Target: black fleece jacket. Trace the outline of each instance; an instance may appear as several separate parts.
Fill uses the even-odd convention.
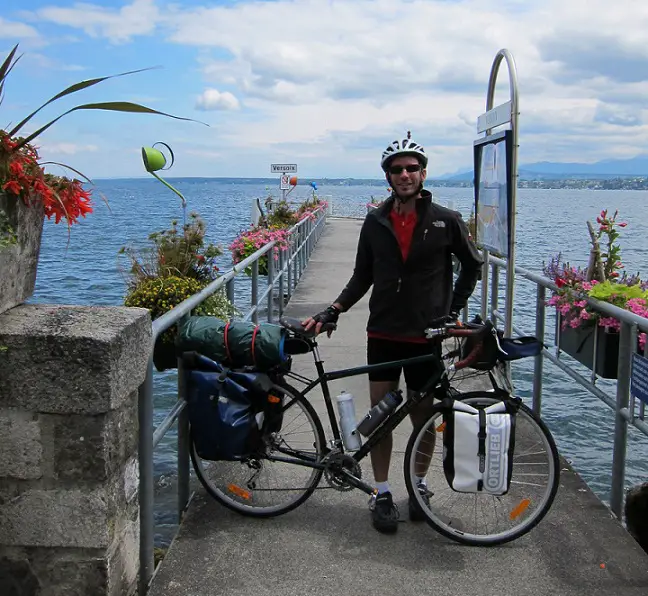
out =
[[[379,208],[371,211],[366,217],[360,232],[353,275],[336,301],[347,311],[373,287],[369,305],[370,313],[366,331],[392,334],[408,337],[422,336],[425,329],[433,319],[443,316],[452,311],[459,312],[466,304],[475,287],[483,261],[480,254],[469,236],[468,228],[459,213],[432,202],[430,192],[423,189],[421,198],[416,200],[417,220],[408,257],[404,260],[389,215],[395,200],[392,196]],[[453,288],[452,254],[461,262],[461,271]]]

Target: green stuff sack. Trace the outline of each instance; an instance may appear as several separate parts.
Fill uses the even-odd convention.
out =
[[[234,367],[251,366],[260,371],[267,370],[286,361],[288,356],[284,353],[286,330],[281,326],[269,323],[256,324],[244,321],[225,321],[213,316],[193,316],[180,328],[176,341],[176,346],[180,352],[195,351],[215,361]]]

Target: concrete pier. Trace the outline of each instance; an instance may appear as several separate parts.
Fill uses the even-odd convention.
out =
[[[466,547],[448,540],[424,524],[407,521],[407,493],[403,482],[402,459],[411,424],[403,423],[395,436],[390,480],[402,522],[396,535],[380,535],[371,526],[366,495],[358,491],[341,493],[327,488],[318,491],[302,506],[286,515],[262,520],[243,517],[217,504],[199,485],[182,526],[153,581],[151,596],[305,596],[348,596],[352,594],[415,596],[430,594],[437,596],[522,596],[574,594],[580,596],[644,596],[648,591],[648,556],[563,459],[561,483],[554,505],[543,521],[527,535],[507,545],[490,548]],[[330,219],[285,314],[299,318],[316,312],[331,303],[351,275],[361,220]],[[364,364],[368,295],[341,318],[339,328],[330,339],[322,338],[320,346],[327,370]],[[367,378],[363,376],[332,383],[334,393],[344,388],[356,395],[356,407],[360,413],[369,407]],[[295,371],[310,375],[313,371],[311,355],[296,358]],[[320,395],[313,391],[311,400],[321,414],[324,410]],[[372,479],[369,457],[362,463],[364,477]]]

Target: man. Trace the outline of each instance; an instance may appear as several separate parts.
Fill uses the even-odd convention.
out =
[[[340,313],[347,311],[373,287],[369,305],[367,352],[367,364],[381,363],[440,351],[439,343],[426,340],[423,332],[433,319],[450,315],[455,321],[474,289],[480,270],[482,260],[459,213],[432,203],[430,192],[423,189],[428,159],[423,147],[412,140],[409,131],[406,139],[391,143],[382,154],[381,165],[393,193],[380,208],[372,210],[366,217],[361,229],[353,275],[337,299],[325,310],[303,321],[304,326],[319,333],[323,324],[337,321]],[[392,448],[392,437],[388,436],[371,451],[371,461],[378,494],[371,504],[373,526],[380,532],[393,532],[397,530],[398,514],[387,482]],[[369,374],[371,406],[375,405],[390,391],[397,389],[401,372],[399,367]],[[408,394],[422,389],[430,374],[429,363],[405,366],[403,371]],[[416,426],[426,420],[426,410],[420,406],[411,413],[412,424]],[[452,254],[457,256],[462,265],[460,274],[453,289]],[[422,512],[411,500],[409,506],[410,520],[422,520]],[[425,470],[419,478],[418,488],[426,501],[427,497]]]

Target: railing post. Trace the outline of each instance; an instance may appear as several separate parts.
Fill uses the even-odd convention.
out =
[[[499,307],[498,303],[499,293],[499,266],[493,262],[491,272],[492,272],[491,287],[491,306],[490,319],[497,328],[497,318],[495,313],[497,312]]]
[[[610,504],[611,509],[618,519],[622,519],[622,513],[624,489],[627,439],[628,423],[623,415],[622,410],[628,408],[629,400],[631,365],[632,353],[635,349],[636,343],[636,326],[625,322],[621,322],[619,343],[618,372],[615,418],[614,449],[613,453]]]
[[[300,262],[299,277],[301,277],[305,268],[305,225],[300,226],[300,246],[299,250],[300,258]]]
[[[279,303],[278,309],[279,317],[283,316],[284,298],[284,265],[285,267],[284,251],[280,249],[279,252],[279,281],[278,285]]]
[[[292,296],[292,292],[293,288],[292,286],[293,272],[293,241],[291,237],[288,244],[287,253],[286,263],[287,273],[287,288],[288,300],[290,300]]]
[[[153,386],[152,377],[153,371],[152,354],[151,352],[146,377],[138,391],[139,455],[139,476],[140,536],[140,561],[139,592],[140,596],[144,596],[147,592],[149,583],[153,575],[154,567],[154,483],[153,450],[154,417],[153,406]]]
[[[235,277],[232,277],[231,279],[226,282],[226,295],[228,300],[233,304],[234,304],[235,298],[235,290],[234,286],[235,282]]]
[[[488,290],[489,264],[489,252],[484,249],[483,254],[484,262],[482,267],[481,294],[481,319],[486,320],[488,316]]]
[[[177,472],[178,484],[177,491],[178,501],[177,505],[178,511],[178,523],[182,522],[183,515],[189,502],[190,490],[190,444],[189,421],[187,408],[185,408],[178,414],[177,425]],[[185,373],[183,364],[181,358],[178,359],[177,372],[178,400],[182,401],[186,400],[185,381]],[[180,320],[179,325],[190,316],[188,314]]]
[[[255,324],[258,324],[259,317],[258,316],[258,309],[259,305],[258,296],[258,279],[259,275],[258,270],[259,261],[255,260],[252,264],[251,287],[251,308],[254,308],[252,319]]]
[[[542,399],[543,363],[544,355],[542,351],[535,357],[533,383],[532,408],[537,415],[541,415]],[[545,315],[546,293],[546,288],[541,285],[537,285],[536,310],[536,320],[535,333],[536,337],[540,342],[544,343],[545,333]]]
[[[299,229],[297,229],[294,235],[292,240],[293,266],[294,271],[293,280],[293,284],[295,288],[297,284],[299,279],[299,273],[298,269],[299,265],[299,253],[298,249],[299,243]]]
[[[274,275],[274,247],[267,252],[268,270],[268,284],[269,290],[267,298],[267,321],[271,323],[273,322],[273,297]]]

